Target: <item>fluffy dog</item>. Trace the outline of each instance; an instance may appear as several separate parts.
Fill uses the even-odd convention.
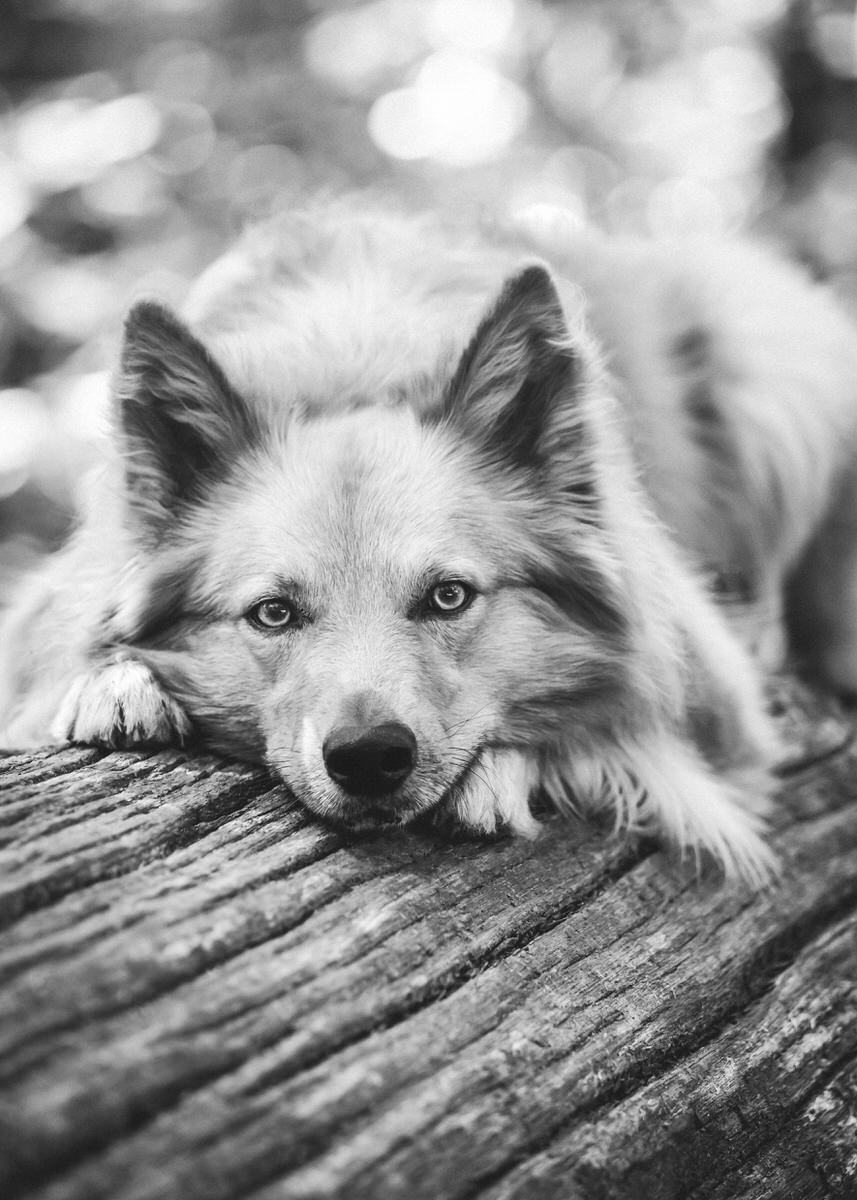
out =
[[[478,831],[535,832],[529,797],[540,792],[561,807],[612,811],[619,826],[656,830],[685,849],[710,852],[727,871],[760,883],[772,867],[757,815],[778,749],[764,707],[759,669],[777,666],[788,640],[837,689],[857,688],[857,453],[857,346],[851,326],[827,294],[791,267],[748,245],[618,243],[541,219],[479,234],[359,204],[333,204],[259,228],[201,278],[182,320],[158,303],[139,302],[128,315],[115,383],[115,458],[104,467],[76,535],[31,582],[5,620],[0,718],[5,746],[15,749],[64,740],[119,746],[179,742],[192,735],[223,753],[266,763],[314,813],[354,828],[402,823],[435,809]]]

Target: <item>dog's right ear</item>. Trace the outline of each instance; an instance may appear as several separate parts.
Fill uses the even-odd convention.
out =
[[[167,307],[146,300],[134,305],[126,321],[116,393],[117,416],[125,460],[125,475],[130,504],[146,525],[158,527],[175,516],[204,493],[208,484],[223,476],[238,450],[258,440],[258,428],[252,413],[207,349]]]

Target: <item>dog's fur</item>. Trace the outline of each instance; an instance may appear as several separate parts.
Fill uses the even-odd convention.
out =
[[[157,304],[141,303],[129,314],[115,388],[115,459],[104,469],[73,541],[34,578],[5,620],[0,721],[8,749],[66,740],[114,745],[157,744],[197,735],[213,749],[268,764],[315,813],[355,827],[401,822],[441,809],[475,830],[535,831],[528,800],[539,791],[561,807],[612,811],[619,825],[658,830],[683,847],[711,852],[727,870],[760,882],[772,867],[756,814],[777,752],[751,651],[766,669],[778,665],[788,640],[837,689],[857,689],[857,346],[851,326],[826,293],[752,245],[621,244],[541,219],[479,234],[375,210],[363,202],[328,205],[257,229],[200,280],[182,321]],[[379,796],[344,790],[326,769],[323,748],[336,729],[373,728],[382,722],[414,731],[417,763],[399,786]],[[431,606],[434,587],[461,580],[472,603],[449,615]],[[278,631],[258,628],[256,604],[266,598],[290,605],[291,622]]]

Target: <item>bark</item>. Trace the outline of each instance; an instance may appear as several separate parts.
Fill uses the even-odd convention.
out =
[[[792,748],[772,826],[785,877],[763,896],[679,864],[655,847],[553,818],[538,841],[471,842],[425,831],[349,839],[311,819],[261,771],[177,752],[114,754],[76,748],[0,760],[0,1196],[61,1200],[214,1200],[346,1197],[350,1200],[556,1200],[821,1198],[857,1195],[857,759],[850,722],[835,706],[784,682],[774,700]]]

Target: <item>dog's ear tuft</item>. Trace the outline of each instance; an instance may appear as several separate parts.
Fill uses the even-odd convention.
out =
[[[214,479],[221,477],[239,449],[254,442],[259,435],[254,417],[207,349],[169,309],[155,302],[143,301],[133,307],[126,320],[116,397],[119,427],[126,459],[126,480],[131,503],[147,524],[160,524],[197,498]]]
[[[480,324],[459,363],[445,396],[444,414],[473,435],[492,456],[515,465],[535,465],[551,456],[558,438],[576,431],[575,391],[581,384],[582,365],[572,343],[558,293],[547,267],[533,263],[508,280],[496,302]]]

